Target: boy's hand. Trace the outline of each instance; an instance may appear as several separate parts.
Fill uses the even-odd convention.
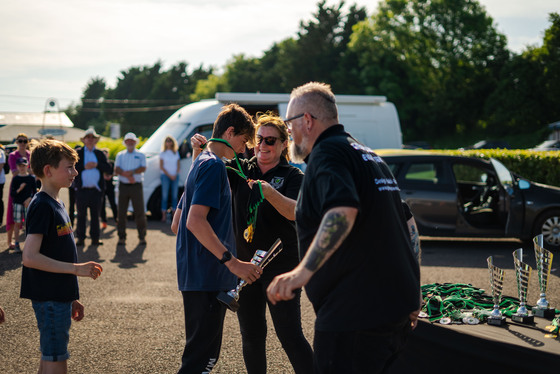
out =
[[[259,279],[262,273],[262,268],[250,262],[245,262],[241,261],[234,257],[229,261],[225,263],[228,268],[233,274],[242,279],[249,284],[250,284]]]
[[[84,315],[84,306],[77,300],[76,300],[72,302],[72,312],[71,316],[74,321],[79,321],[83,319]]]
[[[96,278],[100,276],[103,269],[101,265],[95,262],[90,261],[86,263],[76,264],[76,275],[79,276],[89,277],[95,280]]]

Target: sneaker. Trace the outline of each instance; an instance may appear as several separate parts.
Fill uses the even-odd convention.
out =
[[[94,240],[93,242],[92,240],[92,245],[96,246],[100,246],[104,244],[103,241],[99,240]]]
[[[16,253],[21,253],[22,251],[20,247],[19,243],[17,243],[14,245],[14,249]]]
[[[101,224],[101,228],[104,229],[108,228],[107,227],[107,223],[106,222],[102,222]]]
[[[145,238],[141,239],[139,241],[140,246],[141,245],[146,245],[147,243],[145,239]]]
[[[14,250],[15,249],[15,245],[13,244],[9,244],[8,250],[9,249],[10,250]]]
[[[125,245],[126,243],[126,239],[122,238],[118,240],[118,245]]]

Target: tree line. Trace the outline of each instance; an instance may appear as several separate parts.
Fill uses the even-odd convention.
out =
[[[479,136],[510,139],[513,146],[528,147],[545,138],[549,130],[546,125],[560,120],[560,107],[557,103],[560,92],[560,17],[557,12],[549,15],[550,27],[545,29],[541,46],[528,46],[519,55],[508,50],[506,36],[499,32],[493,19],[476,0],[383,0],[370,16],[364,8],[354,5],[346,6],[344,2],[329,6],[322,0],[309,20],[302,21],[295,36],[276,42],[259,57],[236,55],[229,59],[219,74],[215,68],[201,65],[193,69],[183,60],[165,71],[160,60],[152,66],[136,66],[122,71],[114,88],[108,87],[104,79],[97,77],[91,79],[84,90],[81,104],[69,107],[66,112],[79,128],[94,126],[98,131],[107,133],[107,123],[120,122],[122,132],[133,131],[142,136],[148,136],[179,107],[191,102],[213,97],[216,92],[267,92],[288,93],[295,87],[309,81],[329,82],[336,94],[383,95],[397,106],[405,142],[428,141],[436,145]]]

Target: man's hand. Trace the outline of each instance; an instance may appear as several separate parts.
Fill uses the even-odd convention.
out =
[[[250,284],[259,279],[262,273],[262,268],[250,262],[245,262],[241,261],[234,257],[231,260],[226,262],[225,264],[232,273],[246,282]]]
[[[413,330],[417,327],[418,322],[418,318],[420,311],[421,310],[416,310],[418,311],[414,311],[409,314],[409,318],[411,322],[411,326]]]
[[[97,167],[97,162],[91,161],[87,163],[84,166],[85,169],[87,170],[92,169]]]
[[[311,271],[302,266],[298,266],[292,271],[276,276],[268,287],[267,290],[267,297],[274,306],[279,301],[291,300],[295,295],[293,291],[301,288],[306,285],[313,274]]]

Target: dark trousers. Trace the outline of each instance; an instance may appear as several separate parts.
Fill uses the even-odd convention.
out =
[[[68,209],[69,217],[71,221],[71,224],[74,225],[75,216],[76,200],[76,196],[75,198],[76,193],[75,188],[72,186],[68,188],[69,194],[69,205]]]
[[[266,297],[266,290],[272,279],[261,279],[252,284],[245,286],[240,294],[238,316],[242,338],[244,360],[248,374],[254,374],[267,373],[266,348],[267,325],[266,320],[266,306],[268,305],[277,336],[283,347],[296,374],[308,374],[313,372],[313,353],[310,345],[303,334],[301,323],[301,313],[300,302],[301,290],[297,291],[294,299],[280,302],[273,306]]]
[[[221,348],[223,329],[223,325],[226,311],[226,307],[216,299],[217,292],[206,292],[182,291],[185,323],[186,342],[182,358],[182,365],[177,374],[198,374],[210,372],[216,364],[218,360]]]
[[[3,220],[4,210],[3,195],[4,183],[0,184],[0,225],[2,225]]]
[[[102,192],[94,188],[81,188],[76,191],[77,224],[76,237],[80,240],[84,240],[86,236],[86,232],[87,210],[90,209],[90,237],[94,242],[99,240],[100,234],[100,226],[99,215],[101,207],[102,196]]]
[[[146,236],[147,226],[146,214],[145,216],[142,183],[127,184],[125,183],[119,183],[118,209],[118,218],[117,222],[118,234],[119,239],[126,239],[126,232],[127,216],[129,201],[131,201],[134,212],[135,221],[137,228],[139,240],[143,240]]]
[[[322,374],[329,373],[366,373],[370,374],[386,372],[402,351],[411,330],[410,321],[407,319],[398,324],[381,329],[335,332],[315,331],[314,340],[314,372]]]
[[[118,216],[118,212],[116,203],[115,198],[115,190],[113,182],[106,181],[106,187],[105,192],[102,199],[102,204],[100,213],[101,221],[107,223],[107,216],[105,208],[106,206],[106,201],[108,200],[112,211],[113,217],[116,221]]]

